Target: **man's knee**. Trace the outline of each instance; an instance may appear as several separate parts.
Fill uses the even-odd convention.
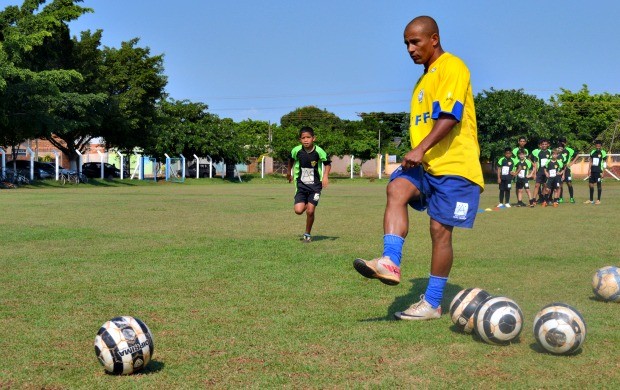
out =
[[[387,185],[386,191],[388,202],[393,202],[397,203],[406,204],[412,200],[419,199],[420,193],[417,187],[410,182],[404,179],[397,179],[392,181]]]
[[[435,220],[431,219],[430,228],[430,232],[431,238],[435,243],[439,243],[450,244],[453,230],[453,226],[446,225],[439,222]]]

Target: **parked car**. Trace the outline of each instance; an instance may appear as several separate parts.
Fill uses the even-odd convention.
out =
[[[186,163],[185,177],[190,178],[196,178],[196,166],[195,162],[191,162],[187,164]],[[200,170],[199,173],[199,178],[209,178],[209,171],[210,163],[202,163],[198,165]],[[215,166],[212,169],[212,176],[216,176]],[[178,174],[180,175],[181,173],[179,170]]]
[[[34,162],[34,179],[51,179],[55,178],[55,167],[53,164],[35,161]],[[30,160],[17,160],[6,162],[6,168],[12,170],[13,170],[14,166],[14,162],[16,164],[17,172],[25,177],[30,178]]]
[[[82,172],[86,177],[91,178],[101,178],[101,162],[90,162],[82,164]],[[104,178],[108,179],[120,177],[120,169],[116,168],[116,166],[108,163],[104,163]]]

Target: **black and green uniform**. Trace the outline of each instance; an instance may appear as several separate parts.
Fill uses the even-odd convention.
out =
[[[607,157],[607,153],[603,150],[598,150],[596,149],[590,152],[591,165],[590,172],[589,183],[595,183],[600,182],[602,175],[605,161]]]
[[[561,159],[565,167],[564,178],[564,182],[572,182],[572,176],[571,171],[568,165],[573,159],[575,154],[575,150],[569,147],[564,147],[564,149],[561,154]]]
[[[548,173],[548,178],[546,184],[549,189],[553,190],[557,188],[560,188],[562,177],[560,173],[564,165],[561,160],[555,160],[557,161],[549,160],[545,167]]]
[[[518,153],[521,148],[517,147],[515,147],[512,152],[514,157],[518,159]],[[521,149],[524,151],[526,158],[529,156],[529,152],[528,149],[524,148]]]
[[[551,151],[548,149],[542,150],[544,149],[536,149],[532,152],[531,157],[533,162],[537,163],[536,183],[545,183],[547,179],[544,172],[544,168],[549,160],[551,159]]]
[[[497,166],[500,171],[500,189],[508,190],[511,188],[512,178],[511,172],[514,170],[515,164],[514,159],[510,158],[502,157],[498,160]]]
[[[332,164],[325,151],[315,144],[313,149],[309,152],[304,149],[301,144],[292,149],[290,160],[293,164],[293,176],[296,186],[295,203],[311,203],[317,206],[322,188],[323,166]]]
[[[527,178],[530,174],[533,166],[531,161],[527,159],[522,160],[524,161],[518,161],[515,166],[515,171],[517,172],[516,179],[516,189],[529,189],[529,179]]]

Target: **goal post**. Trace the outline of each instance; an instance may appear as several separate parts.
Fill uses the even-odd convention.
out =
[[[185,158],[182,154],[179,158],[171,157],[167,154],[165,154],[166,159],[165,170],[165,180],[172,182],[183,183],[185,180]]]

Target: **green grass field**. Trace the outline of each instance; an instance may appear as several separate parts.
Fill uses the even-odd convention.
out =
[[[606,265],[620,265],[618,232],[620,228],[620,183],[605,181],[602,206],[584,205],[588,184],[576,183],[577,204],[564,204],[557,208],[511,209],[478,214],[475,229],[454,231],[455,262],[443,304],[445,314],[452,298],[461,288],[476,287],[512,298],[520,305],[526,319],[519,342],[505,347],[489,345],[454,330],[448,314],[435,321],[417,323],[392,321],[392,313],[405,308],[424,291],[429,268],[430,246],[427,214],[410,212],[411,227],[403,258],[403,282],[394,288],[362,277],[351,267],[355,257],[376,257],[382,250],[382,223],[386,181],[335,179],[322,196],[313,233],[315,241],[307,246],[298,240],[306,220],[292,212],[293,187],[280,178],[252,178],[244,183],[225,182],[220,179],[189,180],[182,184],[95,181],[86,185],[60,187],[52,183],[12,190],[0,190],[0,266],[0,388],[265,388],[349,388],[353,387],[448,388],[618,388],[620,384],[620,304],[594,301],[590,280],[596,269]],[[95,357],[93,343],[96,332],[105,321],[120,314],[139,317],[153,330],[156,351],[150,364],[141,374],[121,377],[106,375]],[[542,306],[557,300],[580,309],[589,329],[582,352],[568,357],[540,353],[532,334],[533,317]],[[482,199],[482,208],[497,205],[497,185],[489,183]]]

